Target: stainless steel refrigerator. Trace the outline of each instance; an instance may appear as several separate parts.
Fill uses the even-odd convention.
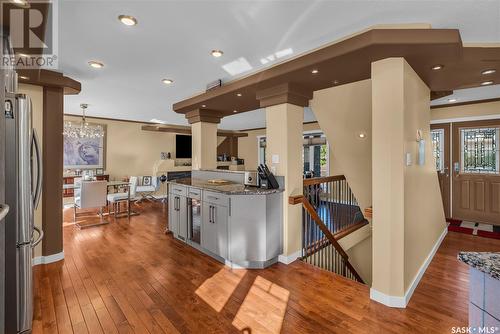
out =
[[[5,251],[6,255],[5,264],[5,271],[6,275],[5,286],[6,296],[5,319],[6,333],[22,333],[31,332],[33,313],[33,279],[32,260],[33,248],[43,239],[43,232],[34,225],[34,213],[40,198],[42,187],[42,171],[40,143],[32,124],[32,107],[30,98],[23,94],[15,94],[7,93],[5,97],[4,109],[5,125],[5,198],[10,210],[5,219]]]

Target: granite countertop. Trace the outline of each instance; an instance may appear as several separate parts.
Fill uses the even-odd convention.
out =
[[[246,172],[244,171],[235,170],[231,170],[213,169],[200,169],[200,171],[209,172],[226,173],[244,174]],[[235,166],[237,166],[236,164]]]
[[[232,195],[265,195],[283,192],[283,189],[264,189],[257,187],[246,186],[242,184],[231,182],[224,184],[214,184],[210,183],[206,180],[193,178],[184,178],[168,181],[168,183],[177,184],[213,191],[219,192]]]
[[[500,281],[500,253],[496,252],[459,252],[458,257],[459,260],[480,271],[485,273],[490,276]]]

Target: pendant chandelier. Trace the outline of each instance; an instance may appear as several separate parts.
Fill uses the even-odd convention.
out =
[[[79,105],[82,109],[82,119],[81,123],[74,123],[70,121],[65,121],[64,126],[63,135],[70,138],[102,138],[104,135],[104,128],[100,125],[91,125],[86,122],[85,111],[89,105],[83,103]]]

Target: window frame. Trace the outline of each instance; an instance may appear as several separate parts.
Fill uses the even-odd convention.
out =
[[[500,176],[500,147],[499,143],[500,137],[500,125],[484,125],[482,126],[463,126],[458,128],[459,134],[459,145],[458,145],[460,164],[460,172],[458,173],[469,175],[483,175]],[[464,147],[464,131],[469,130],[478,130],[480,129],[495,129],[496,154],[495,155],[495,167],[496,167],[494,171],[489,171],[481,172],[476,170],[474,171],[466,171],[464,162],[465,158],[464,156],[465,152]]]

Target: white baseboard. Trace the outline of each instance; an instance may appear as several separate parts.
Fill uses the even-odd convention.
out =
[[[287,265],[293,262],[300,257],[301,257],[302,253],[301,249],[287,256],[283,255],[284,254],[280,255],[279,254],[278,261],[279,262]]]
[[[56,262],[61,260],[64,259],[64,251],[62,251],[62,252],[46,256],[41,256],[33,258],[33,263],[32,261],[33,266],[41,264],[46,264]]]
[[[415,290],[441,244],[444,239],[446,235],[448,230],[447,225],[434,245],[432,249],[425,260],[404,296],[390,296],[378,291],[373,288],[370,289],[370,298],[387,306],[398,308],[406,308],[407,305]]]

